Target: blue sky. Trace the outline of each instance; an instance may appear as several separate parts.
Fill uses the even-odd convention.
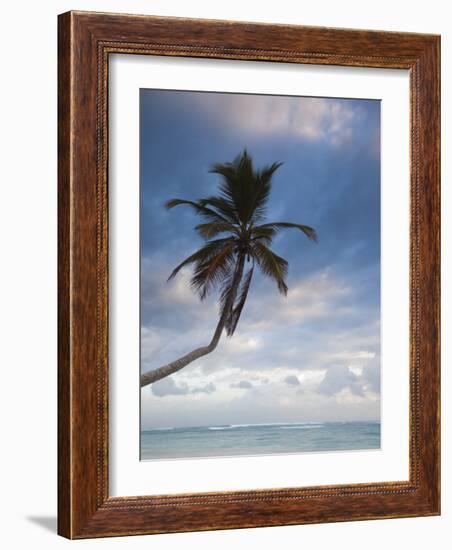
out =
[[[380,103],[375,100],[337,99],[154,90],[141,90],[140,106],[141,158],[141,327],[142,372],[156,368],[210,341],[218,319],[216,295],[201,302],[189,287],[191,269],[183,269],[173,281],[166,281],[173,268],[203,243],[192,229],[199,221],[191,210],[181,207],[167,212],[163,205],[170,198],[196,199],[217,193],[218,176],[207,172],[213,163],[231,161],[246,147],[257,167],[279,161],[284,163],[274,176],[272,193],[268,207],[268,220],[297,222],[313,226],[319,235],[318,245],[310,242],[300,232],[287,230],[275,239],[272,249],[289,261],[288,297],[280,296],[273,282],[259,275],[255,278],[237,329],[232,338],[223,337],[215,351],[168,378],[142,389],[142,428],[215,424],[336,420],[377,420],[380,412]]]

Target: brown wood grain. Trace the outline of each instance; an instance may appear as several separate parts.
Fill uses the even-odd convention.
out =
[[[70,440],[71,434],[70,385],[70,305],[71,296],[69,288],[70,280],[69,274],[70,258],[70,189],[70,135],[71,129],[70,118],[71,106],[70,61],[69,57],[70,47],[70,32],[59,32],[58,39],[58,156],[58,528],[60,533],[65,533],[68,537],[71,532],[70,515],[67,511],[71,509],[71,479]],[[60,29],[68,25],[70,14],[60,16]]]
[[[420,34],[338,29],[79,12],[70,12],[59,16],[58,193],[59,218],[58,415],[58,532],[68,538],[236,528],[440,514],[439,415],[439,300],[440,296],[439,223],[440,196],[439,121],[439,37]],[[410,69],[411,131],[410,315],[410,481],[215,493],[137,497],[109,497],[108,488],[108,56],[113,53],[182,56]]]

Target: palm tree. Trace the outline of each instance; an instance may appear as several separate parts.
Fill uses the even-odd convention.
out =
[[[312,241],[317,239],[315,230],[307,225],[285,222],[264,223],[267,204],[270,195],[273,175],[282,163],[276,162],[260,170],[255,170],[250,156],[245,149],[232,163],[214,164],[210,171],[221,176],[219,195],[193,201],[180,199],[168,200],[166,208],[171,209],[180,205],[188,206],[204,221],[194,228],[206,242],[202,247],[184,260],[173,270],[168,280],[173,279],[182,268],[193,264],[194,268],[191,285],[202,301],[212,290],[220,290],[219,309],[219,321],[209,344],[198,348],[170,363],[141,375],[141,387],[145,386],[177,372],[197,359],[210,353],[215,349],[224,330],[229,337],[234,334],[249,291],[255,267],[275,282],[280,293],[286,295],[288,290],[286,279],[288,268],[288,261],[275,254],[269,247],[279,229],[296,228]]]

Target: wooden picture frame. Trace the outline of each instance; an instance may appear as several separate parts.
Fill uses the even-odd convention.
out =
[[[58,326],[58,533],[69,538],[81,538],[389,518],[440,514],[440,339],[440,120],[440,37],[432,35],[232,22],[81,12],[69,12],[59,16],[58,109],[58,207],[59,211],[58,278],[59,307]],[[108,284],[108,60],[111,53],[197,57],[384,68],[408,69],[410,74],[411,141],[410,158],[410,430],[409,481],[392,482],[138,497],[110,497],[108,489]]]

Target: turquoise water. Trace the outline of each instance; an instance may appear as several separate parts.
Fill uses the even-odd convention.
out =
[[[141,460],[171,458],[209,457],[291,453],[317,452],[376,449],[380,448],[380,422],[321,422],[315,423],[260,424],[228,425],[181,428],[161,428],[141,431]]]

